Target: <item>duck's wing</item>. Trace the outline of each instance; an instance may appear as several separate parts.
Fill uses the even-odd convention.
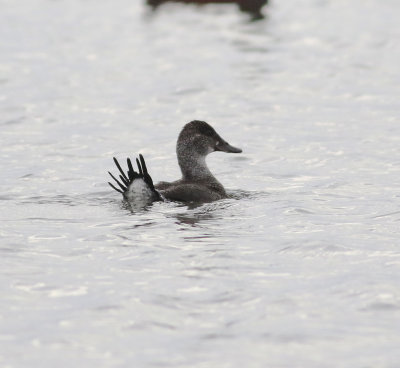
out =
[[[205,185],[192,183],[181,183],[169,187],[160,191],[165,199],[170,200],[184,202],[195,202],[199,203],[204,202],[210,202],[222,199],[226,197],[226,194],[210,188]]]
[[[113,189],[122,194],[125,199],[134,203],[147,203],[162,200],[159,192],[155,188],[151,177],[148,173],[146,164],[143,156],[139,153],[139,159],[136,158],[137,168],[138,166],[138,173],[134,170],[130,158],[127,158],[128,171],[125,173],[118,161],[114,156],[113,160],[120,174],[118,180],[110,171],[109,174],[116,183],[118,187],[109,182],[108,183]]]

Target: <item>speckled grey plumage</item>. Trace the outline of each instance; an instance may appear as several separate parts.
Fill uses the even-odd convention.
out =
[[[179,135],[176,147],[176,151],[179,165],[181,169],[182,175],[181,179],[171,183],[163,182],[158,183],[155,187],[166,199],[188,202],[207,202],[221,199],[227,197],[226,192],[222,184],[216,179],[207,166],[205,158],[208,154],[217,150],[226,152],[239,153],[241,150],[230,145],[220,137],[212,127],[205,122],[195,120],[185,125]]]

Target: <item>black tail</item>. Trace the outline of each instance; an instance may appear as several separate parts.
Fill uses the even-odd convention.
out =
[[[142,155],[139,153],[139,159],[136,158],[137,167],[139,172],[136,172],[133,168],[130,158],[127,158],[127,162],[128,170],[125,174],[120,165],[117,159],[113,157],[114,162],[118,169],[120,173],[119,180],[110,172],[108,172],[111,177],[115,180],[120,189],[119,189],[109,182],[108,183],[112,188],[123,195],[127,192],[130,185],[137,179],[143,179],[150,189],[155,195],[156,200],[162,200],[160,195],[155,188],[151,177],[148,173],[145,161]]]

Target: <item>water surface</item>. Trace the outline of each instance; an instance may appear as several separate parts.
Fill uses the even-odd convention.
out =
[[[153,12],[140,2],[1,0],[0,5],[0,135],[1,264],[0,333],[0,365],[6,367],[245,367],[397,367],[400,360],[400,253],[399,249],[400,199],[399,49],[398,1],[277,0],[264,9],[266,19],[253,22],[233,4],[198,7],[180,4],[165,4]],[[157,203],[140,211],[130,211],[108,186],[107,171],[113,168],[112,156],[123,158],[143,152],[154,180],[174,180],[180,176],[174,152],[176,139],[183,124],[194,119],[208,120],[227,141],[243,149],[242,155],[215,153],[208,158],[209,167],[232,194],[229,199],[199,206],[189,206],[176,203]]]

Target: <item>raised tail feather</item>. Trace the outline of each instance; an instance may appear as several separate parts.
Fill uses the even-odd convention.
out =
[[[152,201],[157,201],[162,199],[159,193],[155,188],[151,177],[148,173],[145,161],[142,155],[139,153],[139,159],[136,158],[136,162],[138,169],[138,173],[134,170],[130,158],[127,158],[128,171],[125,173],[121,167],[117,159],[113,157],[114,162],[120,173],[119,180],[110,172],[108,172],[109,174],[116,183],[118,187],[109,182],[108,183],[112,188],[123,195],[125,199],[129,200],[144,199]],[[141,188],[140,193],[134,193],[138,189],[133,185],[136,180],[144,182],[145,188]],[[151,194],[146,198],[142,198],[145,191]]]

